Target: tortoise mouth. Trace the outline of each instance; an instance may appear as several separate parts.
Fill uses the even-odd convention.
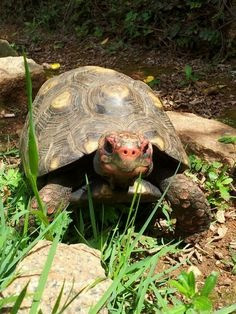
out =
[[[129,132],[114,132],[104,135],[99,141],[99,143],[95,165],[95,171],[101,175],[110,178],[114,185],[132,185],[132,183],[140,174],[144,176],[150,173],[152,169],[152,144],[144,136]]]

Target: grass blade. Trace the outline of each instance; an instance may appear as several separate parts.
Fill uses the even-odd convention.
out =
[[[20,309],[20,307],[25,297],[29,283],[29,281],[22,290],[17,298],[17,299],[11,310],[10,314],[17,314],[19,309]]]
[[[47,280],[49,272],[51,268],[54,257],[56,253],[57,246],[59,242],[62,230],[60,230],[57,234],[53,241],[50,249],[48,255],[47,259],[40,277],[37,289],[36,290],[34,296],[33,301],[29,314],[33,314],[37,313],[37,311],[43,292],[46,285]]]
[[[93,233],[94,238],[96,243],[97,243],[98,238],[98,234],[96,222],[94,210],[93,204],[92,195],[88,179],[87,174],[86,177],[86,183],[88,194],[89,209],[91,222]]]

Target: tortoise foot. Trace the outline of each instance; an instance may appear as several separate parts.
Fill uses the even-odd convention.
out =
[[[197,184],[183,174],[178,174],[175,176],[170,178],[164,179],[162,184],[162,188],[167,186],[170,181],[171,183],[166,195],[171,204],[173,211],[173,216],[177,219],[176,226],[176,234],[183,236],[185,238],[193,239],[197,239],[197,234],[201,233],[209,228],[211,219],[210,207],[206,199],[204,194]],[[196,242],[197,240],[193,241]]]
[[[69,200],[71,193],[71,188],[65,187],[58,184],[54,184],[50,183],[52,184],[48,184],[42,188],[39,192],[40,197],[46,207],[47,211],[47,214],[50,216],[56,213],[57,210],[64,210],[69,204]],[[34,197],[31,202],[31,209],[36,210],[40,209],[39,208],[36,198]]]

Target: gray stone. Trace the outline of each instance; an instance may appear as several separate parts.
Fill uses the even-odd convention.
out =
[[[3,57],[13,56],[17,56],[17,52],[12,48],[7,40],[1,39],[0,40],[0,58]]]
[[[226,135],[236,136],[236,130],[233,128],[218,121],[204,118],[191,113],[182,113],[178,112],[168,111],[167,113],[176,130],[179,135],[187,153],[193,153],[199,157],[210,162],[216,160],[220,161],[229,165],[229,167],[233,167],[236,159],[236,144],[225,144],[218,141],[219,138]]]
[[[69,306],[64,313],[69,314],[79,313],[82,314],[88,313],[91,306],[95,305],[110,285],[112,280],[106,278],[104,270],[101,265],[100,256],[100,251],[90,248],[84,244],[77,244],[71,245],[63,244],[59,244],[49,274],[44,292],[40,303],[40,307],[43,313],[51,313],[64,281],[65,280],[64,288],[60,305],[63,305],[69,294],[72,288],[69,300],[84,288],[93,283],[96,279],[101,278],[105,279],[93,287],[82,291]],[[19,275],[3,292],[3,296],[6,297],[14,294],[18,295],[29,280],[28,290],[27,288],[28,297],[25,298],[18,313],[23,314],[29,313],[29,309],[31,305],[33,294],[37,287],[41,273],[51,246],[51,242],[42,240],[34,247],[24,260],[19,263],[16,270]],[[102,309],[100,313],[107,313],[107,309]]]
[[[6,108],[10,107],[11,109],[20,108],[21,110],[24,105],[26,110],[26,103],[27,105],[25,86],[25,74],[23,57],[21,56],[19,57],[10,57],[0,58],[0,104],[5,106]],[[35,94],[41,86],[46,79],[46,77],[42,66],[38,64],[31,59],[27,59],[31,75],[33,91],[33,94]]]

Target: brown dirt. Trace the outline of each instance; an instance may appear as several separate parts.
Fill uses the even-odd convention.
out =
[[[139,47],[129,47],[116,51],[112,51],[113,43],[108,41],[104,46],[95,39],[90,39],[79,43],[75,38],[61,35],[41,34],[42,42],[38,44],[33,44],[23,31],[12,25],[0,28],[0,37],[8,40],[26,48],[28,57],[32,58],[39,63],[52,63],[56,62],[61,64],[60,72],[84,65],[99,65],[123,71],[134,78],[143,79],[148,75],[152,75],[161,80],[155,88],[164,101],[165,109],[193,112],[206,117],[215,118],[227,114],[227,110],[235,110],[236,104],[235,94],[236,90],[235,83],[235,78],[232,73],[235,65],[227,63],[209,67],[209,62],[205,62],[199,59],[193,59],[189,56],[177,57],[174,52],[144,50]],[[221,239],[215,241],[208,245],[204,246],[203,261],[199,262],[193,257],[192,262],[198,267],[202,274],[199,278],[200,282],[214,270],[219,271],[219,278],[216,291],[213,297],[218,308],[224,305],[229,305],[236,302],[236,277],[232,274],[231,255],[229,246],[231,242],[236,241],[236,221],[235,216],[227,219],[225,225],[228,229],[226,235]],[[14,118],[0,118],[1,138],[6,139],[6,136],[11,136],[7,146],[17,145],[19,133],[25,118],[26,108],[22,108],[21,114],[17,109],[4,107],[4,111],[16,113]],[[186,64],[190,64],[195,72],[202,77],[196,82],[182,86],[181,82],[185,78],[183,69]],[[213,238],[215,232],[209,231],[207,236],[204,240]],[[188,268],[187,264],[184,268]]]

